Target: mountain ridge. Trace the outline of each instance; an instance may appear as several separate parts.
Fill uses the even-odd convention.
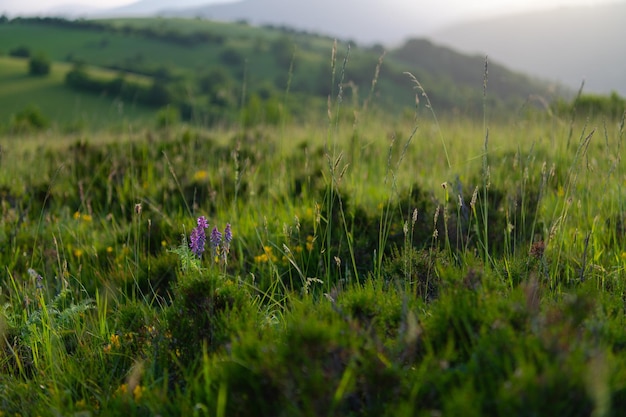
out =
[[[623,18],[626,14],[626,1],[595,6],[564,7],[547,11],[523,13],[461,23],[427,34],[433,41],[464,53],[489,55],[505,65],[530,75],[549,80],[559,80],[571,88],[578,88],[584,80],[585,90],[600,93],[616,92],[626,96],[626,56],[617,52],[623,49],[623,41],[626,37],[626,27],[623,23]]]
[[[242,20],[255,24],[283,25],[299,29],[369,44],[381,43],[385,44],[398,43],[435,27],[437,23],[435,19],[409,11],[397,0],[391,0],[384,3],[368,0],[346,0],[339,2],[328,0],[319,0],[314,3],[306,0],[242,0],[228,3],[218,3],[194,8],[162,11],[162,16],[183,17],[201,17],[210,19],[235,21]],[[384,24],[382,30],[384,37],[375,28],[381,28],[381,22],[387,22],[394,21],[394,25]],[[276,9],[283,12],[277,14]]]
[[[208,4],[227,3],[230,1],[228,0],[178,0],[174,1],[170,0],[140,0],[129,4],[107,10],[100,14],[104,16],[142,16],[161,15],[164,10],[174,7],[178,9],[190,8],[203,6]],[[232,1],[238,1],[236,0],[229,0]]]

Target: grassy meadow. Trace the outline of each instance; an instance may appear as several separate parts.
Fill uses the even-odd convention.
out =
[[[96,134],[88,139],[38,136],[2,140],[2,305],[1,408],[3,415],[433,415],[618,415],[625,402],[626,342],[624,304],[626,253],[624,218],[625,166],[620,157],[624,124],[599,120],[583,122],[544,116],[491,126],[464,119],[390,121],[363,117],[356,123],[340,123],[342,107],[333,103],[329,123],[215,131],[176,126],[168,130]],[[197,217],[207,219],[206,250],[199,257],[188,244],[198,237]],[[227,223],[233,232],[230,243],[224,238]],[[219,244],[213,228],[223,234]]]
[[[417,102],[417,108],[393,112],[345,99],[344,73],[351,63],[338,61],[334,49],[327,110],[312,108],[306,118],[290,119],[283,112],[278,123],[205,125],[181,122],[155,128],[153,112],[145,120],[69,133],[57,126],[40,131],[5,133],[0,137],[0,265],[0,416],[456,416],[618,416],[626,406],[626,164],[623,160],[624,119],[545,110],[511,112],[507,118],[491,117],[489,78],[485,72],[483,117],[476,119],[458,112],[439,112],[420,84],[405,76],[407,101]],[[0,77],[11,77],[18,61],[0,56]],[[287,90],[281,97],[284,106],[290,103]]]
[[[2,88],[0,99],[3,108],[0,112],[0,120],[11,127],[13,118],[21,111],[34,105],[48,120],[53,121],[56,129],[68,131],[82,131],[86,129],[123,128],[131,125],[144,124],[154,120],[154,112],[132,103],[123,103],[105,95],[99,95],[80,94],[66,88],[63,83],[66,74],[72,66],[66,63],[56,63],[52,66],[51,73],[45,77],[32,77],[27,74],[28,60],[23,59],[0,56],[0,84]],[[111,79],[115,76],[114,72],[92,67],[91,72],[99,78]],[[133,76],[140,81],[141,77]]]

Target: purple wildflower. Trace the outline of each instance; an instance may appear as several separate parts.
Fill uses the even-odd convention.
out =
[[[229,247],[230,243],[232,240],[232,234],[231,227],[230,223],[228,223],[225,228],[224,233],[224,247],[227,248]]]
[[[220,231],[218,230],[217,226],[214,226],[211,233],[210,237],[211,247],[212,258],[217,262],[218,262],[217,256],[220,252],[220,246],[222,239],[222,235]]]
[[[215,226],[212,231],[211,233],[210,240],[213,253],[216,253],[222,240],[222,234],[217,228],[217,226]]]
[[[203,215],[197,218],[197,226],[192,231],[190,237],[190,247],[192,251],[196,256],[200,257],[204,251],[206,239],[205,229],[208,228],[208,223]]]
[[[227,256],[229,252],[230,246],[230,244],[232,240],[232,235],[231,226],[229,222],[225,227],[224,232],[224,239],[222,251],[222,257],[225,264],[227,263]]]
[[[200,216],[199,218],[198,216],[197,223],[198,227],[203,227],[201,228],[205,229],[209,227],[209,224],[204,216]]]

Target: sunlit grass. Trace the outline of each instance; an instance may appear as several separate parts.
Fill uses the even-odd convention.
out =
[[[575,121],[571,141],[569,119],[538,114],[490,124],[487,147],[483,124],[459,117],[441,117],[437,123],[429,116],[384,118],[373,115],[353,122],[332,104],[330,123],[210,131],[182,125],[159,131],[103,132],[80,138],[58,134],[3,139],[0,175],[2,265],[0,331],[0,411],[6,415],[94,414],[123,415],[380,415],[460,414],[615,415],[623,405],[624,344],[622,292],[626,269],[624,194],[626,171],[621,157],[623,125],[600,120]],[[200,215],[208,219],[207,238],[215,225],[224,235],[226,223],[232,226],[230,249],[193,253],[188,245]]]

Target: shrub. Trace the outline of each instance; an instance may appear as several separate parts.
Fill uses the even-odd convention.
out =
[[[626,99],[619,96],[615,91],[609,95],[587,94],[580,95],[570,102],[567,102],[561,99],[557,100],[552,106],[558,113],[570,113],[575,112],[577,116],[584,117],[590,117],[599,116],[608,117],[616,119],[620,118],[626,110]]]
[[[37,130],[42,130],[49,126],[49,123],[48,119],[44,117],[39,108],[33,105],[30,105],[25,108],[13,116],[10,125],[10,129],[15,132],[19,132]]]
[[[574,108],[586,116],[601,115],[616,118],[618,118],[622,116],[626,110],[626,100],[620,97],[616,92],[612,92],[609,96],[604,96],[589,94],[579,96],[573,103]]]
[[[382,345],[373,342],[368,328],[349,318],[341,316],[342,309],[327,302],[318,304],[304,304],[294,308],[282,327],[267,326],[241,336],[232,342],[232,359],[220,361],[211,375],[228,385],[227,415],[233,416],[256,415],[283,415],[304,416],[309,415],[376,416],[385,415],[384,410],[399,397],[401,385],[398,369],[387,365],[383,359],[387,354]]]
[[[51,67],[50,60],[46,56],[42,54],[37,55],[32,57],[29,62],[29,74],[37,76],[44,76],[49,74]]]
[[[147,105],[157,107],[164,106],[170,103],[173,99],[172,95],[166,86],[160,83],[155,80],[150,88],[146,92],[141,101]]]
[[[13,49],[9,51],[9,55],[13,57],[24,58],[29,58],[31,54],[30,50],[28,47],[24,46],[20,46]]]
[[[158,111],[157,116],[157,126],[160,128],[166,128],[176,124],[180,122],[180,113],[178,108],[169,106],[166,106]]]
[[[233,48],[225,48],[220,54],[220,61],[229,66],[237,68],[243,66],[245,59],[240,52]]]
[[[108,94],[116,96],[124,100],[135,101],[141,104],[153,107],[162,107],[169,104],[175,100],[174,96],[167,85],[155,79],[150,87],[141,84],[129,81],[121,77],[110,80],[97,78],[90,75],[82,64],[76,64],[73,69],[66,73],[65,84],[73,89],[83,91],[100,94]]]
[[[169,341],[168,350],[175,353],[174,363],[185,366],[189,366],[199,360],[204,349],[210,352],[214,352],[225,346],[232,336],[232,330],[240,323],[245,322],[246,318],[254,320],[250,306],[250,296],[247,291],[234,282],[211,272],[205,273],[195,272],[181,277],[173,289],[174,300],[166,313],[166,331]],[[172,375],[175,379],[176,369],[171,369]],[[173,363],[169,363],[165,368],[171,368]],[[167,353],[166,360],[172,359]]]
[[[223,67],[216,67],[199,78],[198,85],[201,92],[205,94],[216,94],[222,89],[229,86],[233,83],[232,78],[227,69]]]
[[[293,60],[294,54],[295,45],[289,38],[285,36],[278,39],[274,41],[271,45],[271,52],[274,57],[276,62],[280,67],[289,68]]]

